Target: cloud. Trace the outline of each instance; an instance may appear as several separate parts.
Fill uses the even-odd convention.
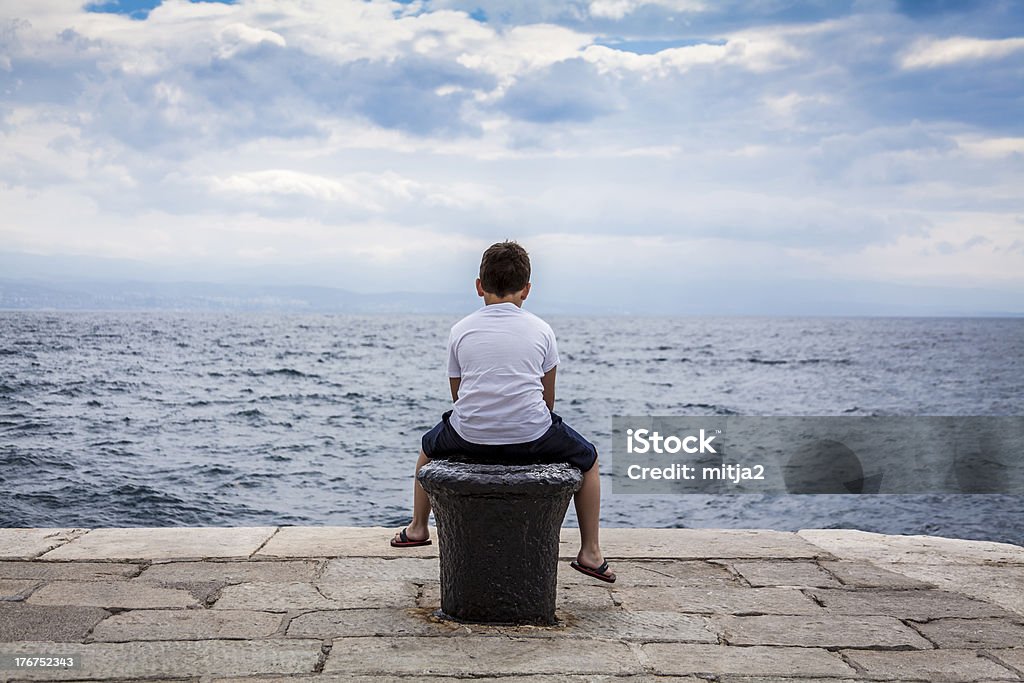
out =
[[[855,267],[877,279],[964,277],[1008,281],[1022,271],[1019,187],[1024,186],[1019,49],[1024,22],[1007,10],[962,7],[953,12],[899,13],[888,3],[680,3],[627,0],[499,3],[308,0],[302,3],[245,0],[234,5],[167,0],[140,17],[83,11],[79,2],[11,0],[0,5],[0,237],[8,248],[214,263],[248,262],[345,264],[368,282],[386,283],[395,276],[440,278],[436,268],[509,234],[554,250],[581,278],[597,264],[622,293],[672,279],[654,271],[699,248],[733,256],[749,276],[771,279],[774,264],[847,278]],[[631,265],[615,266],[631,248]]]
[[[907,70],[918,69],[928,69],[964,63],[1001,59],[1024,50],[1024,38],[984,39],[958,36],[944,39],[926,39],[918,41],[899,58],[900,67]]]
[[[619,20],[645,6],[656,6],[674,12],[700,12],[706,10],[706,4],[698,0],[593,0],[589,5],[589,12],[591,16],[602,19]]]
[[[498,106],[503,111],[517,118],[538,123],[549,123],[563,121],[585,122],[615,110],[619,105],[613,87],[587,61],[577,58],[556,63],[541,72],[533,73],[519,79],[507,91]]]

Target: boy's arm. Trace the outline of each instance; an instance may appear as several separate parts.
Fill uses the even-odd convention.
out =
[[[543,389],[543,399],[550,411],[553,411],[555,399],[555,376],[557,364],[541,377]]]
[[[457,401],[458,397],[458,392],[461,382],[461,377],[450,377],[450,386],[452,398],[453,402]]]

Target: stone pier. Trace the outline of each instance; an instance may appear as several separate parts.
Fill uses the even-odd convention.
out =
[[[603,529],[603,546],[619,581],[611,585],[592,580],[567,566],[577,550],[577,531],[562,530],[557,602],[558,625],[547,627],[492,627],[443,621],[434,615],[439,605],[437,545],[399,550],[387,545],[394,529],[290,526],[235,528],[66,528],[0,529],[0,659],[0,680],[351,681],[441,681],[456,678],[550,681],[673,680],[747,682],[810,681],[1024,681],[1024,547],[922,536],[891,536],[851,530],[809,530]],[[75,656],[76,668],[14,667],[15,657],[64,657]]]

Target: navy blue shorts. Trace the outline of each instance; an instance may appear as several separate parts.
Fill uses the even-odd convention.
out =
[[[563,422],[561,417],[552,412],[552,425],[542,436],[528,443],[493,445],[472,443],[462,438],[449,424],[449,418],[453,411],[449,410],[442,415],[442,420],[422,437],[421,446],[425,455],[432,459],[464,458],[482,462],[499,462],[504,464],[565,462],[584,472],[592,468],[597,458],[596,447]]]

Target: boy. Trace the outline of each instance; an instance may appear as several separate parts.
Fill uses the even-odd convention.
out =
[[[553,411],[555,372],[559,361],[554,333],[547,323],[521,308],[530,291],[530,262],[527,252],[514,241],[493,244],[484,252],[475,289],[486,305],[453,325],[448,344],[448,371],[454,408],[444,413],[441,422],[423,436],[416,471],[432,458],[445,458],[458,453],[480,460],[507,460],[525,456],[535,461],[568,462],[583,472],[582,488],[574,495],[582,546],[572,568],[606,582],[615,582],[615,574],[609,571],[599,546],[600,487],[596,448],[562,421]],[[414,479],[414,508],[412,522],[390,541],[393,547],[409,547],[430,544],[428,525],[431,503],[418,481]]]

